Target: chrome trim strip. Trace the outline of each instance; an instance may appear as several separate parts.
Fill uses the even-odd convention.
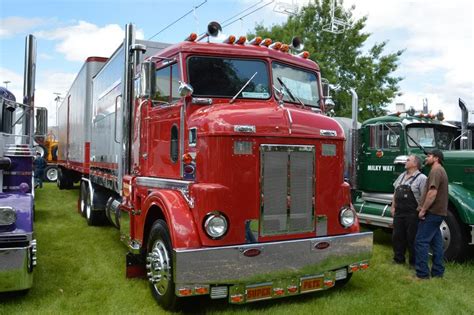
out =
[[[386,204],[390,205],[392,201],[393,197],[393,194],[391,193],[386,194],[382,193],[367,193],[363,192],[361,197],[364,201],[368,201],[378,203]]]
[[[136,182],[137,185],[142,186],[153,188],[169,189],[178,190],[183,190],[188,191],[189,189],[189,185],[193,183],[188,181],[169,179],[162,178],[146,177],[137,177]]]
[[[326,271],[336,270],[354,263],[370,259],[372,255],[373,241],[373,232],[368,232],[343,235],[275,242],[196,249],[175,249],[173,253],[174,265],[174,278],[177,284],[195,283],[208,284],[259,283],[265,281],[275,280],[283,277],[302,276],[310,274],[319,274]],[[262,251],[258,256],[248,257],[243,254],[245,250],[255,248],[256,246]],[[329,242],[329,247],[315,251],[310,246],[316,242]]]
[[[385,206],[382,213],[382,217],[386,216],[385,215],[385,213],[388,207],[388,205],[385,205]]]
[[[382,217],[377,215],[365,214],[360,214],[359,212],[358,216],[359,220],[360,223],[365,224],[375,225],[378,226],[392,228],[393,224],[393,218],[389,217]]]

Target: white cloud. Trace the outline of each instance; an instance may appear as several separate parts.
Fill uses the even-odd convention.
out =
[[[47,23],[47,20],[39,18],[28,18],[18,17],[12,16],[14,17],[9,17],[0,19],[0,38],[6,38],[11,37],[17,34],[25,33],[34,28]]]
[[[124,31],[118,24],[111,24],[100,27],[94,24],[84,21],[80,21],[73,25],[59,28],[49,31],[42,31],[37,33],[37,37],[48,40],[56,40],[60,42],[54,48],[59,52],[65,55],[66,60],[73,61],[79,61],[83,62],[88,56],[96,56],[109,57],[121,43],[124,37]],[[143,38],[143,31],[137,30],[137,38]]]

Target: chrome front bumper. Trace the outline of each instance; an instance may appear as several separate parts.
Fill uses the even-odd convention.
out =
[[[373,232],[368,232],[328,237],[322,237],[298,240],[274,242],[189,250],[177,250],[173,251],[174,261],[174,278],[177,285],[182,284],[205,284],[210,285],[223,284],[227,285],[249,283],[259,283],[276,279],[314,275],[336,270],[360,262],[369,260],[372,254],[373,242]],[[245,255],[250,249],[252,253],[260,252],[251,258]]]
[[[0,292],[17,291],[31,288],[33,281],[33,269],[36,264],[36,241],[32,240],[29,245],[25,247],[7,248],[0,248]]]

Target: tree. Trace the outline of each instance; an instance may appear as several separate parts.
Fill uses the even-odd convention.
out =
[[[347,23],[345,31],[340,34],[335,34],[323,31],[323,27],[331,22],[331,0],[315,0],[304,7],[294,16],[290,16],[286,22],[281,25],[274,25],[270,28],[265,28],[262,24],[256,26],[254,36],[269,37],[287,43],[291,42],[292,37],[298,34],[304,41],[304,49],[310,52],[310,58],[319,64],[323,78],[328,79],[330,83],[340,87],[339,92],[333,92],[333,99],[336,104],[336,116],[351,116],[351,97],[348,89],[353,88],[357,91],[359,98],[359,119],[362,121],[369,118],[379,116],[385,113],[384,109],[396,95],[400,95],[398,83],[403,79],[392,75],[398,66],[398,62],[403,50],[388,54],[383,54],[386,42],[376,43],[364,53],[364,45],[371,34],[362,31],[366,25],[367,17],[355,20],[352,13],[354,6],[347,10],[342,7],[342,2],[336,5],[335,17]]]

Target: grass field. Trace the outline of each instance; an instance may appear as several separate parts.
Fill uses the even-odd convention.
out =
[[[157,306],[149,290],[147,281],[140,279],[125,279],[125,257],[126,249],[119,240],[119,231],[111,227],[88,227],[85,221],[76,211],[78,189],[59,191],[54,184],[46,184],[44,189],[37,191],[35,232],[38,242],[38,265],[35,271],[34,285],[27,295],[9,294],[0,294],[0,314],[164,314],[165,312]],[[426,281],[417,281],[412,278],[413,271],[406,267],[391,264],[390,234],[382,231],[375,231],[374,254],[369,270],[357,273],[345,287],[296,297],[241,306],[230,305],[223,301],[202,300],[190,311],[194,313],[219,314],[366,314],[474,314],[474,260],[461,264],[448,264],[445,278]]]

